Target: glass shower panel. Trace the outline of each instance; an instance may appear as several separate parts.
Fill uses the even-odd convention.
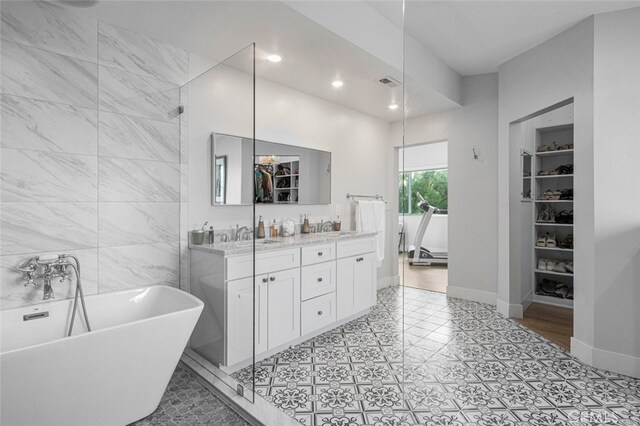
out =
[[[196,245],[191,238],[189,249],[183,248],[185,286],[192,294],[204,301],[205,307],[191,338],[189,356],[220,381],[249,400],[253,401],[255,309],[254,256],[251,228],[255,212],[250,201],[245,205],[218,205],[239,195],[242,182],[253,183],[254,127],[254,45],[252,44],[222,62],[215,65],[200,57],[190,61],[190,69],[202,68],[202,72],[182,87],[180,91],[181,116],[180,122],[181,153],[186,159],[183,170],[183,188],[188,188],[181,204],[182,233],[192,236],[192,230],[204,230],[204,243]],[[233,240],[233,252],[228,251]],[[231,139],[225,135],[238,136]]]

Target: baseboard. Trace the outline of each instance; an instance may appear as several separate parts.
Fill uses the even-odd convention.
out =
[[[533,301],[533,295],[534,295],[533,291],[530,291],[525,297],[522,301],[523,312],[530,306]]]
[[[400,280],[400,276],[396,274],[396,276],[383,277],[383,278],[377,280],[377,289],[379,290],[390,286],[399,285]]]
[[[498,313],[505,317],[510,318],[523,318],[524,308],[522,304],[509,304],[509,303],[498,298],[496,305],[496,309]]]
[[[466,288],[447,285],[447,296],[457,298],[479,302],[496,306],[496,300],[497,296],[496,293]]]
[[[572,355],[584,362],[594,367],[637,378],[640,378],[640,357],[636,357],[624,354],[617,353],[601,349],[595,348],[572,337],[571,342],[571,351]]]

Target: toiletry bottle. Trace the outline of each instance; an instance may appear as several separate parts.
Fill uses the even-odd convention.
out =
[[[305,213],[303,225],[302,226],[301,233],[306,234],[308,234],[310,231],[309,221],[307,216]]]
[[[213,226],[210,226],[209,231],[208,240],[209,244],[213,244],[214,242],[214,231]]]
[[[341,229],[341,222],[340,217],[341,216],[337,215],[337,219],[334,221],[333,226],[333,230],[336,231],[340,231]]]
[[[260,239],[265,238],[265,228],[262,216],[259,216],[259,219],[257,233],[256,238]]]
[[[276,222],[275,218],[271,226],[271,238],[277,238],[278,234],[278,228]]]

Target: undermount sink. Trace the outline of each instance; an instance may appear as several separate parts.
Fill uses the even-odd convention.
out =
[[[253,240],[247,240],[245,241],[232,242],[228,244],[234,245],[232,246],[234,247],[248,247],[253,246],[254,242]],[[266,244],[274,244],[278,242],[278,241],[262,239],[257,239],[256,238],[255,243],[256,246]]]
[[[320,234],[320,235],[328,237],[338,237],[352,235],[356,234],[356,231],[336,231],[334,232],[329,232]]]

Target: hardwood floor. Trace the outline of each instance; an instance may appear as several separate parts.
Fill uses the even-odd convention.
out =
[[[399,256],[399,265],[400,283],[405,286],[438,292],[442,293],[446,293],[446,289],[448,280],[448,270],[447,265],[415,266],[411,266],[405,254]]]
[[[532,303],[524,313],[524,318],[517,321],[548,339],[568,350],[570,349],[570,342],[573,332],[573,309],[557,307],[536,303]]]

